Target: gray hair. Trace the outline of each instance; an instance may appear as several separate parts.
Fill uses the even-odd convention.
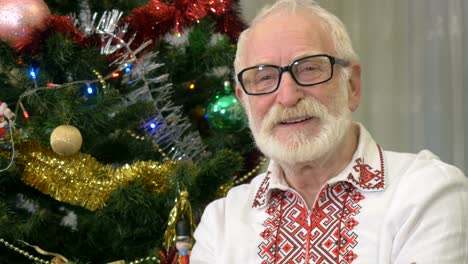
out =
[[[249,27],[240,34],[238,41],[236,55],[234,63],[235,75],[241,70],[241,62],[244,55],[244,46],[250,32],[253,27],[262,20],[272,14],[279,11],[287,11],[294,13],[298,10],[309,12],[309,11],[321,18],[323,23],[321,23],[324,30],[330,32],[332,42],[334,43],[336,55],[342,59],[352,62],[357,62],[359,59],[352,46],[351,40],[345,26],[339,18],[319,5],[313,0],[278,0],[272,5],[264,7],[255,17]],[[234,77],[237,85],[239,85],[236,75]]]

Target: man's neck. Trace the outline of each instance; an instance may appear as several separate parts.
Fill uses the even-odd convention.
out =
[[[305,163],[297,164],[280,164],[280,165],[284,172],[285,178],[291,188],[297,191],[304,199],[309,209],[312,207],[318,193],[327,181],[336,176],[349,164],[357,148],[359,137],[359,126],[356,124],[352,124],[349,130],[345,135],[343,140],[336,149],[325,155],[320,159]]]

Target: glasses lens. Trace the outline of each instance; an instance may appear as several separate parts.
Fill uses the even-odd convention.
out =
[[[297,81],[302,85],[310,85],[326,81],[331,77],[332,71],[331,67],[331,63],[328,57],[324,56],[305,58],[297,61],[293,64],[292,69],[294,75]]]
[[[245,90],[249,93],[254,94],[263,93],[267,93],[272,91],[276,88],[278,84],[279,72],[278,68],[271,66],[259,66],[254,68],[249,69],[243,72],[241,77]]]

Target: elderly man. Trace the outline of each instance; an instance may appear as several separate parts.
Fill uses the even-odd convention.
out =
[[[345,28],[338,18],[311,1],[301,0],[281,0],[258,14],[249,29],[243,32],[239,40],[235,66],[237,80],[236,93],[248,116],[251,131],[258,147],[271,161],[266,172],[253,179],[251,183],[233,188],[225,198],[213,202],[206,208],[195,234],[195,242],[190,263],[370,263],[374,264],[397,263],[405,264],[450,263],[468,263],[468,180],[460,170],[439,160],[436,156],[427,150],[414,154],[384,151],[374,140],[362,124],[352,122],[351,115],[358,107],[361,95],[361,67]]]

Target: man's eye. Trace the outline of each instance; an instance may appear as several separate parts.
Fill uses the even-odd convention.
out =
[[[318,67],[308,66],[303,68],[302,67],[301,71],[315,71],[319,70]]]
[[[320,71],[321,69],[321,68],[320,64],[314,63],[308,62],[310,63],[305,63],[299,66],[298,69],[299,72],[309,72]]]
[[[258,76],[257,80],[260,81],[265,81],[273,79],[273,76],[271,75],[262,75]]]

